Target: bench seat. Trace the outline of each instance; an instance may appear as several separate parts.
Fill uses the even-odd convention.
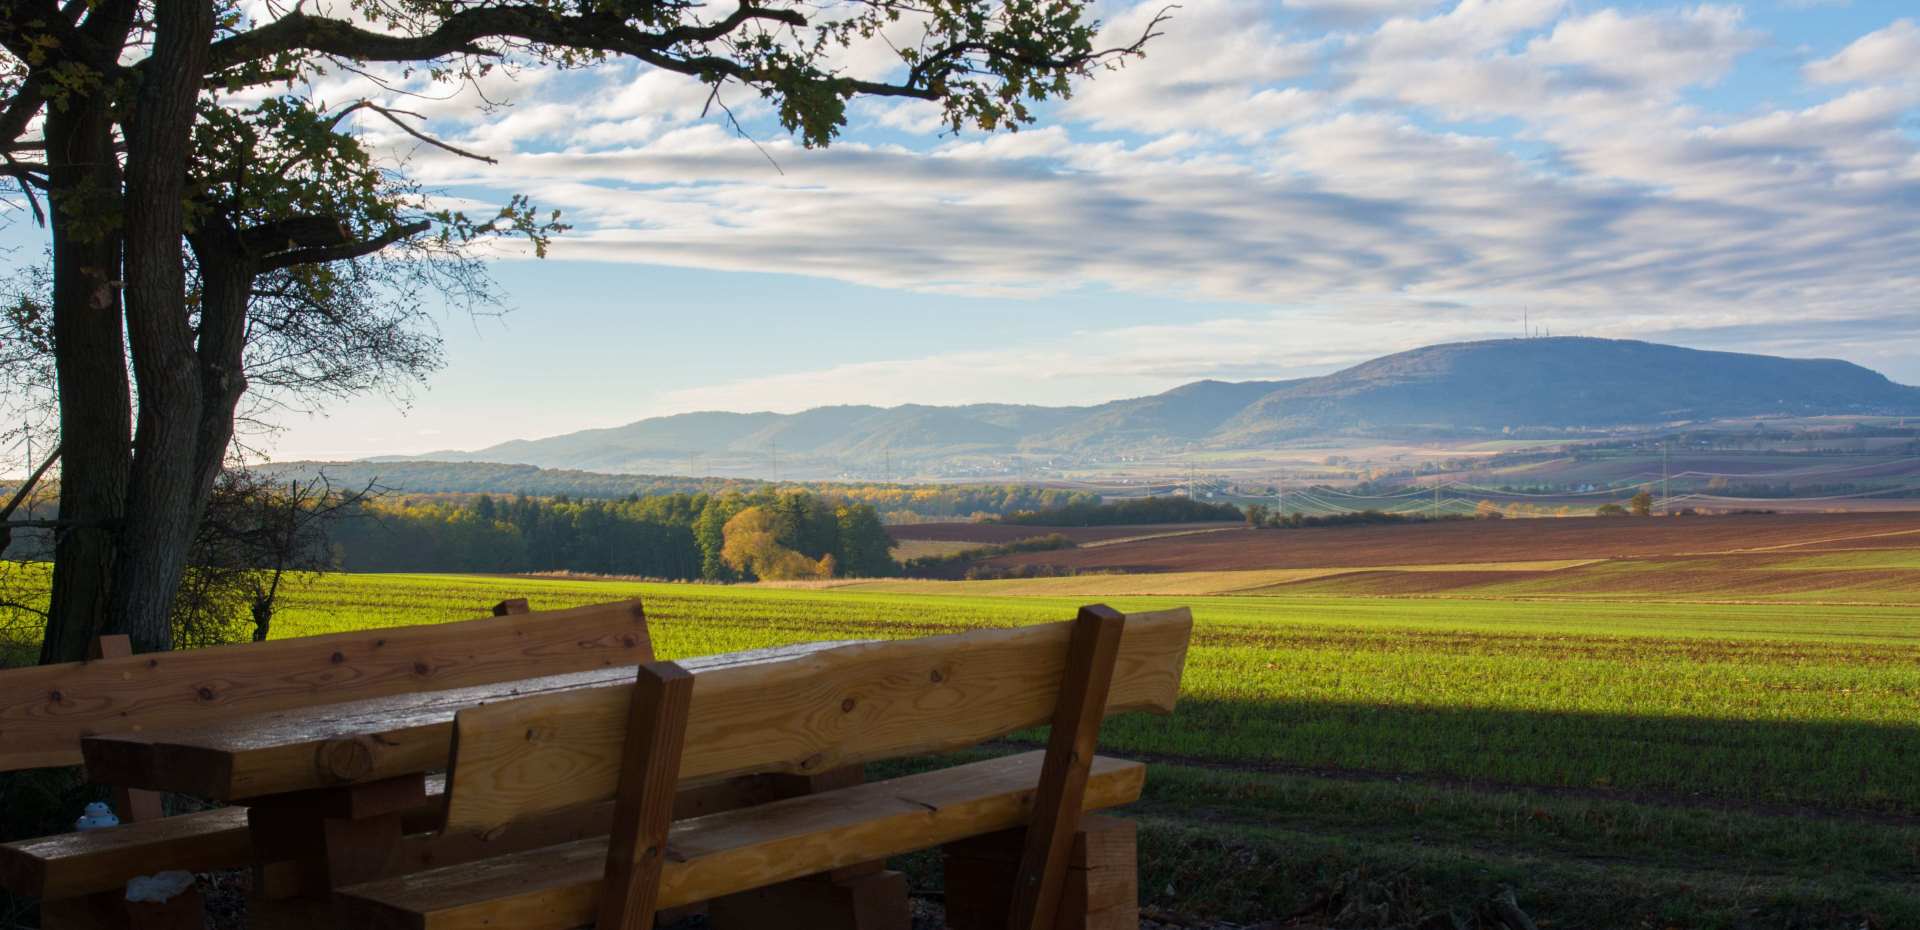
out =
[[[52,900],[118,890],[130,879],[165,869],[197,871],[245,867],[253,861],[246,806],[230,806],[90,831],[67,833],[0,844],[0,885],[18,894]],[[426,803],[406,817],[415,830],[433,830],[444,811],[444,776],[428,777]]]
[[[659,907],[681,906],[813,874],[1025,825],[1029,821],[1045,754],[1037,751],[676,822],[672,825],[659,886]],[[608,838],[600,837],[352,886],[336,893],[336,911],[342,926],[423,930],[512,926],[521,930],[567,930],[594,923],[608,858]],[[1087,782],[1082,808],[1092,811],[1126,804],[1139,798],[1146,777],[1144,764],[1095,756]]]

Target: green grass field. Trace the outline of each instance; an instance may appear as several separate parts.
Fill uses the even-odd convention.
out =
[[[1155,763],[1142,804],[1144,895],[1150,906],[1252,923],[1301,911],[1305,920],[1340,926],[1404,926],[1451,911],[1471,926],[1485,896],[1508,886],[1549,927],[1920,927],[1920,613],[1895,606],[1645,603],[1630,596],[1551,601],[1270,595],[1109,598],[1119,610],[1191,605],[1197,624],[1179,711],[1171,718],[1117,718],[1103,730],[1102,749]],[[1092,596],[1016,597],[835,588],[815,590],[426,575],[330,575],[293,589],[276,623],[276,637],[473,617],[499,598],[522,596],[544,610],[634,596],[644,597],[661,656],[671,658],[808,640],[910,636],[1067,618]],[[921,881],[938,881],[923,859],[913,864]]]

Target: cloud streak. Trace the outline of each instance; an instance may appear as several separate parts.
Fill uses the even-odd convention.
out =
[[[1139,386],[1210,373],[1296,370],[1401,343],[1502,330],[1520,307],[1579,323],[1591,334],[1688,336],[1757,345],[1770,326],[1810,349],[1851,325],[1917,327],[1920,286],[1920,150],[1910,126],[1920,100],[1920,27],[1902,18],[1785,74],[1772,103],[1718,110],[1706,95],[1774,42],[1730,3],[1647,11],[1540,0],[1194,0],[1183,5],[1147,60],[1099,77],[1037,129],[998,137],[937,137],[937,114],[921,104],[863,103],[851,137],[824,152],[796,149],[748,99],[735,109],[757,144],[700,115],[703,90],[679,77],[623,67],[517,85],[515,106],[489,114],[447,102],[430,114],[463,144],[503,155],[500,167],[481,170],[369,125],[383,145],[406,146],[426,182],[469,196],[525,190],[579,226],[553,249],[560,258],[816,276],[901,291],[1007,296],[1044,306],[1048,295],[1097,287],[1166,300],[1173,328],[1150,340],[1117,328],[1092,339]],[[672,395],[669,405],[750,405],[754,395],[845,402],[944,379],[947,398],[1063,400],[1041,374],[1060,358],[1045,347],[807,370]],[[1179,319],[1190,298],[1244,303],[1243,319]],[[1113,32],[1133,33],[1162,3],[1106,5]]]

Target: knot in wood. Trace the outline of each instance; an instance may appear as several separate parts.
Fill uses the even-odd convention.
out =
[[[932,683],[937,684],[942,683],[945,677],[939,669],[933,669],[930,674],[930,679]]]
[[[842,713],[851,713],[857,705],[856,699],[852,697],[847,697],[841,704]]]
[[[357,781],[365,778],[373,769],[373,751],[371,746],[358,739],[336,739],[324,744],[321,751],[321,764],[324,771],[333,778],[343,781]]]
[[[432,672],[430,666],[424,662],[416,662],[413,666],[413,670],[416,675],[426,676]]]
[[[346,658],[342,652],[336,651],[330,655],[330,661],[334,664],[340,664],[345,662]]]
[[[57,704],[62,702],[64,697],[62,692],[58,690],[54,690],[49,693],[49,698],[50,702]]]
[[[214,701],[217,697],[217,692],[210,686],[202,686],[197,689],[197,694],[200,699],[204,701]]]

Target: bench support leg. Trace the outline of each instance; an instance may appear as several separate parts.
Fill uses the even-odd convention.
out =
[[[600,903],[598,930],[652,930],[670,830],[694,677],[674,663],[650,663],[639,667],[633,692]]]
[[[1138,929],[1137,832],[1134,822],[1109,816],[1084,816],[1075,837],[1053,930],[1134,930]],[[1012,830],[967,840],[943,847],[947,930],[1004,930],[1013,895],[1019,861],[1026,842],[1025,831]]]
[[[1055,926],[1075,836],[1079,827],[1087,778],[1094,757],[1125,622],[1124,616],[1101,604],[1081,608],[1072,628],[1068,655],[1033,808],[1005,930],[1049,930]]]
[[[331,928],[331,897],[333,889],[389,875],[399,863],[405,815],[425,805],[425,777],[417,774],[378,781],[256,799],[248,808],[249,829],[256,861],[248,921],[249,930]]]
[[[835,930],[911,930],[908,884],[903,873],[886,870],[884,861],[876,860],[721,898],[708,904],[709,926],[714,930],[761,930],[768,927],[790,926]],[[864,784],[864,772],[861,766],[851,766],[816,775],[779,775],[771,777],[772,800],[816,794]]]

